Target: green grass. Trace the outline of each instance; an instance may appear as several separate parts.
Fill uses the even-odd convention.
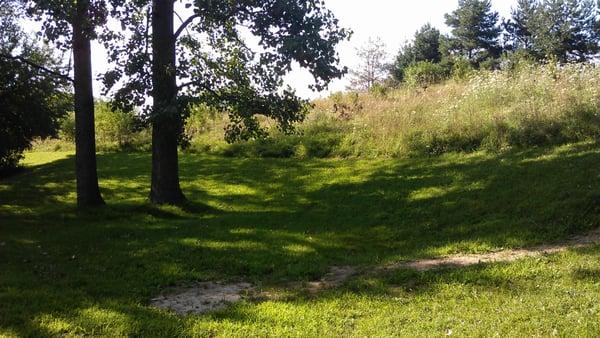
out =
[[[404,270],[386,274],[369,274],[356,277],[340,288],[312,296],[298,290],[288,290],[280,301],[244,302],[212,315],[179,317],[147,306],[150,298],[166,287],[200,280],[249,281],[261,288],[279,290],[290,281],[309,281],[323,275],[331,265],[353,265],[364,269],[392,261],[459,253],[473,253],[552,242],[600,226],[600,148],[591,142],[495,155],[480,153],[393,160],[314,160],[225,158],[190,154],[181,156],[182,186],[191,202],[185,207],[154,207],[147,203],[150,155],[142,153],[100,154],[98,161],[101,187],[108,206],[84,212],[75,210],[73,159],[70,153],[27,153],[27,172],[0,181],[0,336],[92,335],[175,336],[179,335],[260,336],[442,336],[452,329],[453,335],[599,336],[600,330],[600,246],[504,264],[493,264],[423,273]]]

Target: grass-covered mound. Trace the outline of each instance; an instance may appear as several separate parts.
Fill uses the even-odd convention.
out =
[[[564,335],[596,336],[600,329],[599,289],[600,251],[599,246],[507,264],[495,264],[447,271],[420,273],[405,271],[355,278],[341,288],[314,295],[290,292],[287,298],[260,303],[244,302],[217,314],[181,317],[149,307],[149,300],[165,287],[201,280],[251,282],[261,288],[280,290],[291,281],[308,281],[323,275],[330,266],[350,265],[364,268],[400,260],[457,253],[486,252],[556,241],[600,225],[600,147],[590,142],[558,147],[500,153],[449,154],[436,157],[366,160],[318,160],[225,158],[190,154],[181,157],[182,185],[191,203],[183,208],[150,206],[147,202],[150,164],[150,154],[102,154],[98,158],[100,182],[108,206],[87,212],[75,212],[74,160],[70,153],[30,153],[27,158],[28,172],[0,181],[0,335],[212,336],[427,335],[459,334]]]
[[[563,66],[522,64],[512,69],[501,71],[479,71],[463,80],[455,79],[425,87],[404,86],[397,89],[376,88],[370,93],[339,93],[315,102],[306,122],[298,126],[299,135],[285,136],[273,130],[269,139],[228,145],[221,139],[224,121],[218,114],[211,118],[192,118],[189,130],[193,130],[192,149],[202,152],[209,152],[231,156],[266,157],[400,157],[422,154],[436,155],[449,152],[469,152],[483,150],[494,152],[600,139],[600,68],[593,65],[573,64]]]

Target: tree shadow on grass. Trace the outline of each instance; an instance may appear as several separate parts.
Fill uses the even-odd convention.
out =
[[[148,154],[102,154],[98,159],[102,190],[108,206],[80,213],[74,209],[72,158],[40,167],[35,175],[19,176],[0,182],[1,255],[0,300],[5,306],[0,309],[0,327],[15,330],[25,335],[39,327],[39,317],[50,314],[72,319],[81,316],[75,311],[95,306],[120,313],[134,323],[132,330],[139,329],[140,321],[151,320],[172,334],[172,317],[145,307],[146,301],[166,286],[201,280],[247,280],[259,285],[280,285],[288,281],[315,279],[334,265],[370,266],[384,262],[458,252],[473,252],[531,245],[558,239],[599,225],[600,187],[596,169],[600,164],[600,154],[593,145],[582,144],[559,150],[539,149],[495,156],[478,155],[402,160],[315,160],[227,159],[205,156],[183,156],[181,163],[183,188],[191,202],[185,207],[155,207],[146,203],[150,158]],[[40,292],[35,296],[29,292],[36,289]]]

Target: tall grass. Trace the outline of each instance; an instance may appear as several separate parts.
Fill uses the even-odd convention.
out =
[[[513,148],[541,146],[600,139],[600,68],[593,65],[571,64],[561,66],[522,63],[505,71],[482,71],[471,73],[466,79],[458,77],[425,88],[406,85],[395,89],[379,86],[370,92],[356,93],[336,93],[327,98],[315,101],[306,121],[298,126],[298,134],[285,136],[279,132],[272,121],[260,121],[271,129],[267,139],[239,143],[228,145],[223,138],[224,129],[228,121],[225,115],[203,106],[196,106],[187,122],[186,131],[191,144],[190,151],[232,156],[265,157],[399,157],[421,154],[435,155],[450,152],[467,152],[481,150],[497,152]],[[149,131],[131,129],[133,119],[130,115],[121,117],[100,108],[97,118],[97,141],[99,150],[149,149],[150,137]],[[64,142],[49,141],[36,144],[37,148],[64,148]],[[72,128],[60,134],[67,135],[72,134]]]
[[[398,157],[419,154],[439,154],[449,152],[467,152],[479,150],[500,151],[517,147],[530,147],[600,139],[600,68],[591,65],[571,64],[562,66],[522,64],[514,69],[502,71],[481,71],[462,81],[452,80],[425,88],[404,87],[390,90],[379,90],[368,93],[339,93],[314,102],[314,108],[306,121],[299,126],[299,135],[287,136],[272,132],[270,139],[220,147],[219,151],[229,155],[272,156]],[[211,142],[219,142],[213,137]]]

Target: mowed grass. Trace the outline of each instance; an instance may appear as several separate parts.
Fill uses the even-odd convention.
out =
[[[600,226],[600,146],[591,142],[494,155],[481,153],[400,159],[360,160],[233,159],[200,155],[181,156],[182,186],[191,203],[183,207],[155,207],[147,203],[150,163],[149,154],[100,154],[98,161],[101,187],[108,206],[88,211],[75,210],[74,160],[70,153],[29,153],[26,159],[28,171],[0,181],[0,335],[15,336],[90,335],[121,336],[442,336],[450,333],[455,336],[539,336],[560,335],[593,337],[600,335],[600,246],[512,262],[426,272],[403,270],[384,274],[368,273],[357,276],[339,288],[312,295],[300,290],[286,289],[287,282],[308,281],[320,277],[332,266],[353,265],[365,272],[378,265],[396,261],[450,254],[484,252],[556,241]],[[149,299],[167,287],[200,281],[246,281],[283,295],[280,299],[261,302],[245,301],[215,314],[182,317],[148,307]]]

